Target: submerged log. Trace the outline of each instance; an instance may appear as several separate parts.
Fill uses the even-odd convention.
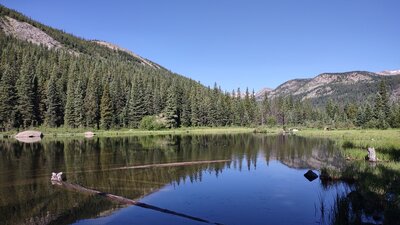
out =
[[[70,191],[76,191],[84,194],[95,195],[99,196],[124,205],[133,205],[152,210],[167,214],[181,217],[196,221],[211,224],[223,225],[222,224],[213,222],[200,218],[181,213],[151,205],[130,199],[124,197],[103,192],[92,189],[87,188],[79,185],[66,182],[55,179],[54,180],[52,175],[51,183],[57,187],[66,189]]]
[[[110,169],[111,170],[115,170],[134,169],[140,169],[156,167],[165,167],[184,166],[200,164],[219,163],[225,162],[229,162],[231,160],[210,160],[208,161],[198,161],[182,162],[168,163],[154,164],[142,165],[134,166],[130,166],[114,168]]]

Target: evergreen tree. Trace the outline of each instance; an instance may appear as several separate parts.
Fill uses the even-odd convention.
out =
[[[177,103],[176,88],[174,84],[170,86],[170,87],[168,90],[168,95],[165,110],[164,108],[164,113],[167,120],[167,124],[168,128],[175,128],[179,126],[178,106]]]
[[[22,127],[26,127],[35,125],[35,119],[36,115],[34,115],[34,110],[35,106],[34,105],[35,101],[34,90],[34,75],[33,73],[34,69],[32,63],[33,63],[29,56],[25,55],[23,59],[23,63],[21,67],[21,72],[16,84],[17,88],[18,104],[18,112],[20,116]]]
[[[268,93],[266,92],[265,91],[261,105],[261,123],[263,126],[266,120],[266,118],[268,118],[270,111],[270,105],[268,97]]]
[[[16,124],[15,123],[15,112],[14,107],[16,99],[16,93],[14,79],[15,75],[13,70],[10,66],[6,65],[5,66],[4,71],[1,77],[0,84],[0,126],[2,126],[8,129],[9,129],[13,128]]]
[[[131,127],[138,128],[140,124],[141,119],[146,115],[147,115],[146,106],[145,108],[144,90],[142,81],[139,77],[137,80],[132,83],[132,87],[130,92],[130,96],[127,109],[128,111],[128,122]]]
[[[194,86],[191,90],[190,96],[191,102],[191,119],[190,117],[191,125],[194,126],[199,126],[200,124],[199,100],[198,99],[197,88],[195,87]]]
[[[66,95],[66,100],[64,118],[64,124],[69,127],[75,127],[75,110],[74,106],[75,98],[75,84],[76,84],[75,80],[77,76],[78,71],[77,67],[77,63],[74,61],[70,64],[68,72],[68,81]]]
[[[104,88],[101,100],[100,108],[101,112],[101,127],[104,129],[110,129],[112,124],[113,116],[112,104],[111,99],[109,88],[109,86],[107,83]]]
[[[85,105],[85,110],[86,126],[89,127],[94,127],[98,129],[99,129],[100,125],[100,108],[101,96],[100,85],[98,81],[98,79],[96,79],[97,75],[97,71],[95,71],[90,75],[86,91],[85,100],[84,99]]]
[[[49,81],[47,86],[46,97],[47,95],[46,101],[47,109],[45,119],[46,125],[50,127],[57,127],[61,125],[63,121],[62,114],[60,94],[56,84],[57,80],[57,75],[56,68],[54,67]]]

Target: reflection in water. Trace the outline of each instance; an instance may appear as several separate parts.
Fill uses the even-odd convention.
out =
[[[51,172],[64,171],[67,175],[67,181],[133,199],[144,198],[149,201],[156,196],[165,197],[166,206],[174,207],[173,202],[183,196],[182,192],[195,194],[212,189],[217,190],[217,185],[223,185],[223,189],[237,196],[246,196],[250,185],[257,185],[258,180],[267,182],[274,180],[270,185],[275,187],[286,182],[297,182],[298,186],[287,187],[283,186],[272,196],[260,189],[258,194],[259,198],[273,198],[269,201],[280,201],[281,212],[286,207],[296,214],[296,207],[292,208],[294,200],[305,196],[292,196],[290,189],[297,188],[305,188],[303,172],[292,169],[318,169],[323,166],[340,167],[344,163],[332,141],[318,139],[309,139],[293,136],[268,136],[248,134],[240,135],[203,135],[181,136],[157,136],[80,139],[44,139],[38,143],[21,143],[10,140],[0,140],[0,221],[5,221],[5,224],[67,224],[87,218],[93,218],[106,215],[121,207],[104,199],[61,190],[52,187],[49,181]],[[201,164],[163,168],[152,168],[117,170],[112,168],[140,165],[220,159],[228,159],[232,161],[215,164]],[[198,205],[192,209],[194,213],[183,207],[182,211],[201,216],[201,211],[216,204],[213,199],[208,199],[209,205]],[[225,217],[235,217],[226,207],[227,212],[203,217],[224,223]],[[317,180],[312,183],[321,193],[327,188],[320,185]],[[239,205],[235,205],[245,212],[249,205]],[[215,191],[216,195],[224,197],[227,193]],[[152,214],[152,218],[159,217],[158,222],[162,224],[163,218]],[[163,195],[169,188],[177,191]],[[264,217],[260,214],[259,223],[263,224]],[[117,212],[124,214],[131,207]],[[205,192],[203,197],[197,195],[198,199],[207,197]],[[334,204],[326,200],[329,207]],[[147,213],[140,211],[139,217]],[[315,204],[315,211],[321,207]],[[315,215],[304,216],[313,219]],[[261,172],[265,168],[269,173]],[[244,213],[241,219],[247,219]],[[255,204],[250,201],[245,202],[249,204]],[[236,193],[239,189],[244,192]]]

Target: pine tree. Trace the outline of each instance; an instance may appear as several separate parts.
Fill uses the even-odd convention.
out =
[[[62,115],[61,102],[59,90],[57,88],[57,76],[56,67],[54,67],[49,81],[48,82],[46,93],[46,101],[47,109],[45,117],[45,122],[47,126],[53,127],[57,127],[61,125],[63,120]]]
[[[19,78],[16,84],[18,96],[18,112],[20,116],[21,120],[21,125],[24,127],[35,125],[34,105],[35,100],[34,91],[34,75],[33,73],[34,69],[32,64],[32,60],[30,59],[28,55],[25,55],[23,61]]]
[[[73,101],[74,109],[74,114],[75,118],[74,119],[75,127],[84,127],[86,123],[85,122],[85,114],[86,114],[84,105],[85,91],[86,88],[85,87],[84,80],[83,82],[82,78],[79,78],[76,85],[74,93],[74,103]]]
[[[8,129],[12,129],[15,125],[15,109],[14,107],[16,99],[16,93],[14,79],[15,75],[13,70],[10,66],[6,65],[5,64],[3,75],[2,73],[0,84],[0,126],[2,126]]]
[[[101,112],[101,127],[104,129],[110,129],[112,124],[113,115],[112,104],[110,95],[109,86],[107,83],[104,88],[101,100],[100,108]]]
[[[100,125],[100,106],[101,96],[100,85],[97,78],[97,71],[95,71],[90,75],[86,91],[85,100],[85,110],[86,126],[89,127],[94,127],[98,129],[99,129]]]
[[[197,95],[198,97],[197,91],[198,91],[196,87],[193,87],[191,90],[190,96],[191,102],[191,119],[190,117],[191,125],[194,126],[198,126],[200,125],[199,108],[199,101]]]
[[[168,128],[175,128],[179,126],[179,122],[178,109],[176,92],[176,88],[174,84],[172,84],[168,90],[168,95],[165,110],[164,108],[164,113],[166,117],[167,120],[167,124]]]
[[[132,83],[132,87],[130,92],[130,96],[127,108],[128,112],[128,122],[131,127],[138,128],[141,120],[147,113],[144,100],[144,90],[142,81],[139,77],[137,80]]]
[[[77,65],[76,61],[74,61],[70,64],[68,74],[68,79],[66,95],[66,100],[64,118],[64,123],[66,126],[74,128],[76,123],[75,122],[75,110],[74,106],[75,98],[75,84],[76,84],[75,80],[78,72]]]

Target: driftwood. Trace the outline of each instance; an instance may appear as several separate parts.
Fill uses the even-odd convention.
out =
[[[219,223],[211,222],[207,220],[200,218],[181,213],[151,205],[130,199],[124,197],[111,194],[91,189],[75,184],[70,183],[58,180],[57,177],[53,181],[53,176],[51,180],[53,185],[57,187],[63,188],[71,191],[75,191],[86,194],[100,196],[120,204],[129,205],[133,205],[152,210],[167,214],[181,217],[200,222],[211,224],[215,224],[222,225]]]

